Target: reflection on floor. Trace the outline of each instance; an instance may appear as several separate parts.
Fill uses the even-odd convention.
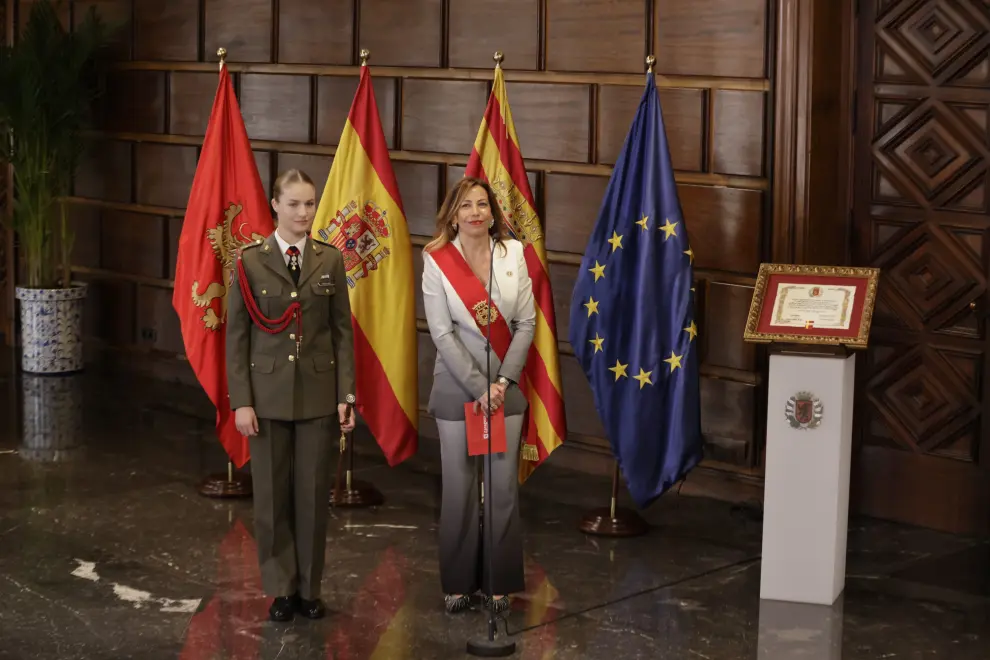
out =
[[[201,476],[226,464],[210,433],[209,411],[198,392],[146,381],[104,375],[92,370],[80,376],[52,379],[0,376],[0,658],[110,659],[329,658],[348,660],[464,657],[464,641],[485,635],[485,616],[477,610],[453,617],[442,612],[435,541],[440,485],[433,448],[425,444],[419,458],[389,470],[370,448],[359,461],[360,475],[384,492],[387,503],[376,510],[331,511],[324,592],[330,615],[324,620],[275,625],[266,620],[268,600],[260,590],[250,502],[206,500],[194,489]],[[607,498],[609,482],[548,467],[541,468],[523,490],[528,591],[515,600],[505,625],[518,644],[517,657],[530,659],[671,658],[680,660],[937,658],[984,660],[990,657],[989,547],[977,541],[869,520],[851,521],[847,593],[831,609],[759,602],[760,521],[720,501],[667,495],[645,515],[652,526],[647,536],[626,540],[595,539],[575,530],[581,514]]]

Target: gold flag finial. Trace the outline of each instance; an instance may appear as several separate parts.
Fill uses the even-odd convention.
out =
[[[652,54],[647,56],[646,60],[647,68],[647,73],[653,73],[653,68],[656,62],[656,59]]]
[[[359,54],[360,58],[360,62],[362,67],[367,66],[367,63],[370,57],[370,50],[366,49],[361,49]]]
[[[225,60],[227,55],[227,52],[225,48],[222,47],[217,50],[217,55],[220,59],[220,70],[222,70],[225,64]]]
[[[504,60],[504,54],[500,51],[496,51],[493,57],[496,64],[496,69],[500,68],[501,64]]]

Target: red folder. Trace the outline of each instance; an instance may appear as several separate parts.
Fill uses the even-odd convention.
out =
[[[474,402],[465,404],[465,416],[468,456],[484,455],[488,453],[487,416],[483,410],[477,413],[473,411]],[[505,427],[504,411],[501,407],[491,414],[491,448],[492,454],[503,453],[507,451],[507,441]]]

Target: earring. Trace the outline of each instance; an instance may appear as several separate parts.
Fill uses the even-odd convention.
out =
[[[492,228],[494,225],[494,219],[491,219],[489,223],[489,228]]]

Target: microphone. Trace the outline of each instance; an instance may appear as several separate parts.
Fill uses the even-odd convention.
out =
[[[490,400],[485,412],[487,425],[487,452],[485,456],[485,471],[483,501],[484,507],[482,522],[483,541],[486,547],[488,570],[488,589],[490,600],[488,615],[488,635],[486,640],[480,642],[468,641],[467,646],[467,654],[483,657],[502,657],[513,654],[516,646],[515,641],[507,640],[496,643],[495,638],[497,630],[497,618],[495,613],[494,584],[494,535],[492,525],[493,500],[492,495],[492,445],[491,404]],[[487,298],[489,321],[486,325],[486,376],[491,392],[491,344],[490,340],[492,305],[492,290],[494,286],[494,252],[499,243],[497,239],[492,241],[487,292]]]

